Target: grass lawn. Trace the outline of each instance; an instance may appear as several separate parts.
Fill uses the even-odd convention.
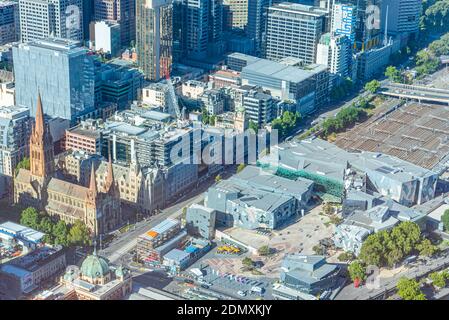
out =
[[[0,199],[0,223],[2,223],[8,221],[16,222],[18,223],[20,219],[20,214],[23,209],[22,207],[15,205],[9,205],[8,200],[8,198],[2,198],[4,199]]]

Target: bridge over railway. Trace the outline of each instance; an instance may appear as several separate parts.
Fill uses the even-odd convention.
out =
[[[422,86],[401,84],[397,83],[390,83],[392,82],[386,84],[381,88],[380,92],[385,95],[403,99],[409,99],[416,100],[421,103],[422,102],[438,103],[441,104],[449,105],[449,90],[433,88]]]

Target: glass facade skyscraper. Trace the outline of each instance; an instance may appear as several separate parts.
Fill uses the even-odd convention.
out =
[[[147,79],[156,81],[161,79],[169,77],[172,63],[173,31],[173,6],[171,0],[137,0],[136,47],[138,64]]]
[[[39,91],[41,95],[44,113],[52,117],[58,117],[69,120],[73,123],[80,117],[94,110],[94,64],[91,56],[87,54],[87,49],[81,47],[79,43],[71,40],[50,38],[45,40],[38,40],[33,42],[20,44],[13,48],[14,70],[16,94],[16,105],[28,107],[32,115],[36,114],[37,99]]]

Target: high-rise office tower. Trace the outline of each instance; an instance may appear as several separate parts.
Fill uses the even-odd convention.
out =
[[[209,38],[209,0],[186,0],[187,10],[187,55],[191,58],[203,59],[207,57],[207,46]]]
[[[94,20],[94,0],[82,0],[83,2],[83,39],[87,41],[88,39],[89,41],[89,27],[90,23]]]
[[[192,59],[199,60],[204,59],[209,56],[215,56],[221,54],[224,49],[224,44],[222,40],[223,14],[223,7],[220,0],[186,0],[186,17],[187,25],[186,40],[187,56]]]
[[[19,0],[20,22],[21,38],[22,42],[43,39],[50,36],[74,40],[83,40],[83,0]]]
[[[226,30],[231,31],[245,31],[248,21],[248,0],[223,0],[224,14],[224,25]]]
[[[382,5],[382,30],[387,29],[388,34],[395,35],[401,34],[415,36],[419,31],[419,22],[422,9],[422,0],[383,0]],[[388,9],[388,18],[387,15],[387,7]]]
[[[248,0],[248,15],[247,34],[249,38],[254,39],[256,55],[258,56],[262,55],[263,47],[264,49],[264,42],[266,26],[267,16],[267,11],[268,7],[272,4],[272,0]]]
[[[209,12],[209,28],[208,26],[209,32],[208,50],[207,52],[208,56],[213,56],[211,57],[219,56],[223,54],[225,50],[225,44],[223,40],[223,6],[221,0],[210,0],[209,3],[210,7]]]
[[[0,45],[4,45],[4,44],[17,41],[20,29],[19,12],[19,7],[18,2],[12,1],[4,1],[0,3]]]
[[[137,28],[136,45],[138,64],[147,79],[156,81],[162,78],[169,77],[171,69],[172,61],[173,19],[172,15],[173,9],[171,0],[137,0],[137,8],[136,12],[137,16]]]
[[[94,65],[91,57],[86,49],[80,46],[80,42],[64,39],[49,38],[45,40],[39,40],[28,43],[23,43],[13,48],[14,70],[16,97],[16,105],[30,108],[31,115],[36,113],[37,98],[39,92],[42,98],[45,114],[54,117],[58,117],[71,120],[72,124],[76,122],[78,118],[94,110]]]
[[[288,57],[293,57],[302,59],[307,64],[314,63],[316,58],[316,49],[321,36],[324,30],[327,11],[321,8],[291,3],[281,3],[268,8],[268,12],[265,56],[271,60],[279,60]]]
[[[187,44],[186,45],[187,25],[187,8],[185,0],[174,0],[173,3],[173,61],[178,62],[186,56]]]
[[[124,47],[128,45],[135,40],[136,34],[136,0],[94,0],[94,16],[96,21],[105,20],[112,20],[120,24],[121,36],[121,43]]]

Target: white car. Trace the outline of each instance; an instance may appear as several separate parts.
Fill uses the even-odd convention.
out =
[[[246,296],[246,293],[243,291],[239,290],[237,293],[239,296],[244,297]]]

